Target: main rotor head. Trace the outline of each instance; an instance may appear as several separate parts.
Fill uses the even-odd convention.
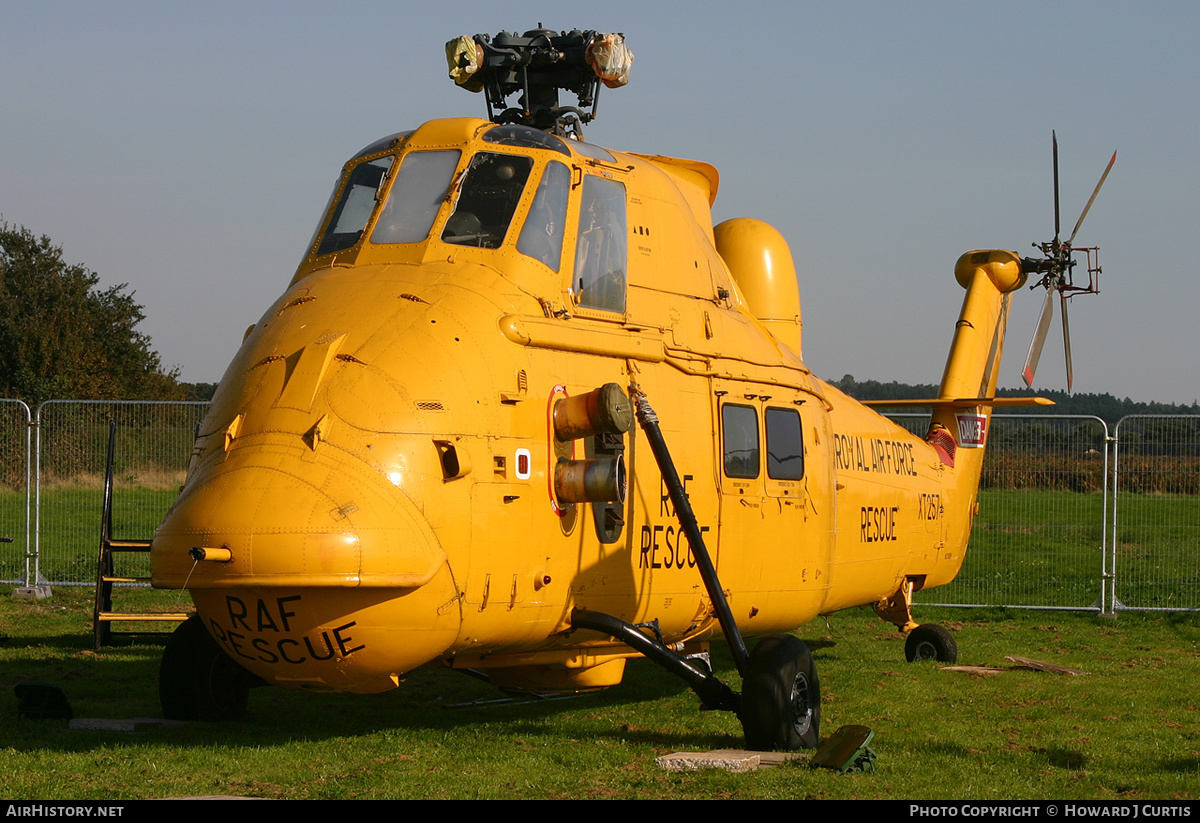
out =
[[[450,77],[460,86],[474,92],[485,91],[489,119],[501,124],[516,123],[540,129],[565,137],[582,138],[582,126],[594,119],[600,84],[616,88],[627,83],[633,55],[626,45],[622,34],[575,30],[561,34],[543,27],[519,35],[502,31],[493,38],[485,34],[462,36],[446,43],[446,51]],[[558,100],[559,89],[574,93],[578,100],[578,106],[560,106]],[[508,107],[507,99],[511,94],[519,94],[516,107]]]

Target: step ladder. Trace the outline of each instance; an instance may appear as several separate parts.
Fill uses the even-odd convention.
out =
[[[114,632],[112,626],[113,622],[182,622],[192,615],[187,612],[155,612],[149,613],[115,612],[113,605],[113,584],[150,583],[149,577],[118,576],[115,572],[114,555],[126,553],[145,554],[150,552],[151,540],[114,540],[112,524],[116,423],[110,419],[104,488],[103,505],[93,619],[95,650],[112,644]],[[133,631],[120,632],[128,636],[148,636],[152,633]],[[168,635],[156,633],[165,640]]]

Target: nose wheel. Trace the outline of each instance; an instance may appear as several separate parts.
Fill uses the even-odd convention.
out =
[[[743,685],[740,715],[747,748],[756,751],[791,750],[816,747],[819,740],[820,710],[820,687],[814,662],[807,646],[793,635],[776,635],[764,639],[751,652]]]
[[[159,685],[160,701],[165,718],[175,720],[224,720],[237,718],[246,712],[249,687],[257,683],[257,679],[228,656],[206,630],[200,617],[194,614],[174,631],[168,641],[160,664]]]

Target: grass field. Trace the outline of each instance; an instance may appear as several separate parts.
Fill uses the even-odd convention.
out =
[[[949,585],[921,595],[919,599],[939,603],[1088,608],[1099,598],[1100,590],[1104,516],[1102,494],[1016,490],[989,491],[980,493],[980,514],[976,517],[964,566],[956,580]]]
[[[17,719],[12,684],[30,680],[58,684],[70,697],[78,718],[159,717],[156,680],[162,641],[91,651],[91,588],[55,587],[53,599],[37,604],[0,595],[0,717],[0,797],[15,799],[124,799],[222,794],[277,798],[719,798],[1090,799],[1196,798],[1200,793],[1200,697],[1200,615],[1122,613],[1116,620],[1080,613],[917,608],[918,620],[943,623],[955,632],[963,665],[1005,665],[1005,655],[1019,655],[1086,671],[1076,678],[1016,670],[981,678],[903,662],[902,638],[867,612],[851,611],[814,624],[799,633],[813,648],[824,691],[823,734],[854,722],[874,729],[877,773],[839,776],[796,763],[749,775],[665,773],[653,761],[661,753],[740,747],[740,725],[730,714],[696,711],[698,700],[686,688],[645,661],[631,663],[624,684],[601,694],[535,704],[473,705],[499,696],[484,684],[449,671],[419,670],[396,692],[376,696],[316,695],[267,688],[252,691],[249,716],[240,723],[200,724],[135,734],[69,730],[65,721]],[[1100,546],[1113,537],[1099,493],[986,490],[960,580],[919,597],[944,602],[1094,607],[1102,574]],[[1200,497],[1167,494],[1120,495],[1116,595],[1128,607],[1200,608]],[[52,579],[93,580],[101,493],[92,481],[46,488],[42,506],[43,574]],[[132,485],[117,493],[116,534],[125,537],[149,537],[176,492],[170,483]],[[119,589],[118,609],[177,608],[179,593]],[[0,490],[0,536],[23,519],[24,497]],[[719,669],[736,689],[739,682],[722,647],[714,651]],[[0,545],[0,573],[18,568],[19,553]]]
[[[43,488],[41,495],[41,575],[45,580],[94,584],[103,504],[103,477],[89,476]],[[113,530],[117,538],[140,539],[151,537],[178,493],[182,475],[149,484],[119,485],[114,495]],[[14,536],[22,534],[25,504],[24,495],[9,490],[0,490],[0,536]],[[17,551],[0,548],[0,580],[13,580],[23,571],[24,564]],[[148,557],[121,557],[120,571],[129,576],[149,576]]]
[[[0,597],[0,684],[0,713],[0,796],[10,799],[127,799],[222,794],[274,798],[677,798],[1098,799],[1197,798],[1200,783],[1200,617],[1127,614],[1113,621],[1086,614],[919,609],[917,618],[953,629],[963,664],[1004,666],[1005,655],[1018,655],[1083,670],[1074,678],[1017,669],[986,677],[944,671],[932,664],[905,664],[900,636],[866,612],[855,610],[812,624],[799,634],[812,645],[823,688],[823,737],[845,723],[864,724],[876,731],[877,772],[842,776],[794,763],[750,774],[665,772],[653,763],[658,754],[741,746],[740,726],[730,714],[696,711],[698,701],[686,688],[645,661],[631,663],[624,684],[599,694],[538,704],[450,706],[498,697],[487,685],[448,671],[420,670],[400,690],[376,696],[315,695],[270,688],[252,691],[248,718],[236,723],[200,724],[133,734],[69,730],[66,721],[17,719],[12,684],[30,679],[62,686],[79,718],[159,717],[156,681],[160,645],[149,644],[91,651],[90,590],[60,589],[40,604]],[[173,606],[177,592],[126,592],[127,605]],[[738,687],[727,653],[716,649],[716,666]]]

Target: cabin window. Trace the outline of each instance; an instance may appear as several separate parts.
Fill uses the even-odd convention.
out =
[[[754,407],[729,404],[722,406],[723,463],[725,475],[732,478],[758,478],[760,462],[757,411]]]
[[[522,156],[481,152],[473,157],[465,177],[460,184],[455,209],[446,222],[441,238],[446,243],[492,249],[502,245],[532,168],[533,159]]]
[[[426,239],[449,189],[460,155],[459,150],[414,152],[404,157],[370,240],[374,244],[420,242]]]
[[[518,251],[543,263],[556,272],[560,270],[560,265],[569,190],[570,170],[563,164],[556,161],[547,164],[517,244]]]
[[[622,183],[595,176],[584,176],[577,234],[574,279],[579,305],[616,312],[625,312],[625,302],[628,238],[626,226],[626,212],[625,189]]]
[[[801,480],[804,474],[804,459],[801,421],[799,413],[795,409],[769,408],[765,412],[767,463],[767,473],[769,478],[780,480]]]
[[[395,159],[389,155],[356,166],[351,170],[345,183],[340,198],[317,250],[319,256],[349,248],[359,241],[374,209],[379,194]]]

